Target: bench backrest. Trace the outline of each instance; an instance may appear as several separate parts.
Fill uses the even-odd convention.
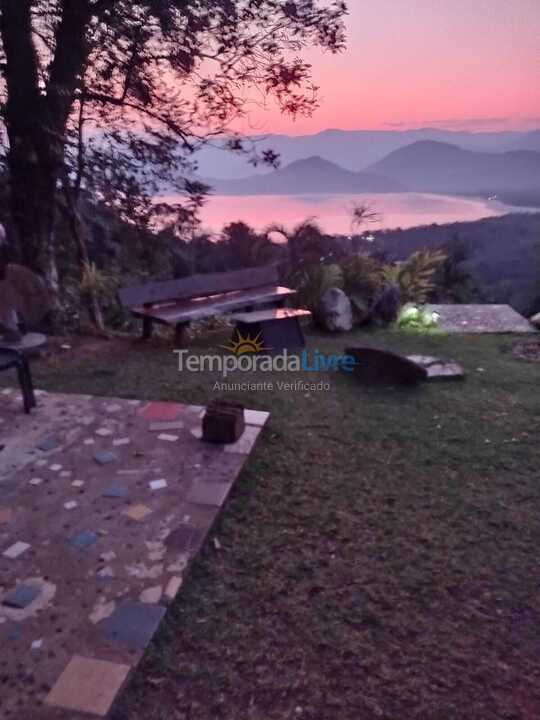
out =
[[[246,290],[267,285],[276,285],[278,281],[278,271],[275,265],[251,268],[234,271],[217,273],[197,274],[181,279],[143,284],[120,289],[118,294],[122,305],[130,308],[178,300],[184,300],[213,295],[238,290]]]

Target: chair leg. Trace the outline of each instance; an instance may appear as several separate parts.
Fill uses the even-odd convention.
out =
[[[24,368],[25,373],[27,377],[28,391],[30,403],[32,408],[35,408],[37,405],[34,389],[32,377],[29,364],[26,358],[23,358]]]
[[[25,358],[20,358],[17,364],[17,371],[19,383],[22,392],[23,398],[24,409],[27,414],[29,414],[32,408],[36,407],[36,403],[32,380],[28,363]]]

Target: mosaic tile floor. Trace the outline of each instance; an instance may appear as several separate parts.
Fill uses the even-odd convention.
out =
[[[168,605],[177,595],[190,564],[202,544],[267,419],[268,413],[246,410],[246,431],[237,444],[226,446],[209,445],[200,441],[203,408],[169,403],[111,399],[38,392],[38,408],[29,417],[23,414],[20,394],[13,389],[0,391],[0,717],[4,720],[74,720],[89,716],[104,717],[157,629]]]

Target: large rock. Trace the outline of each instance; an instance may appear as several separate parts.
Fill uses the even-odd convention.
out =
[[[9,264],[1,268],[0,276],[0,333],[5,333],[7,337],[14,339],[18,331],[18,325],[22,323],[25,327],[34,327],[39,325],[50,310],[52,298],[43,281],[40,277],[27,268],[16,264]]]
[[[322,296],[315,314],[318,324],[324,329],[331,332],[350,331],[353,326],[353,314],[350,300],[344,292],[338,288],[329,288]]]
[[[377,295],[374,300],[372,308],[372,316],[374,320],[378,320],[384,324],[390,324],[397,320],[401,303],[401,292],[399,286],[395,284],[386,284]]]
[[[540,329],[540,312],[530,317],[530,322],[538,329]]]
[[[361,380],[368,383],[405,384],[416,384],[427,379],[428,374],[425,368],[403,356],[388,351],[367,347],[354,347],[345,349],[346,354],[356,359],[356,365],[354,369],[355,376]]]

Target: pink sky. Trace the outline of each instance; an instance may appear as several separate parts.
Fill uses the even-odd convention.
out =
[[[355,129],[395,129],[430,125],[455,129],[490,130],[540,128],[540,0],[349,0],[348,49],[340,55],[334,56],[311,50],[304,54],[313,65],[314,80],[320,87],[321,106],[312,118],[300,118],[295,121],[281,116],[275,109],[254,112],[250,122],[242,125],[245,132],[280,132],[290,134],[312,133],[328,128]]]

